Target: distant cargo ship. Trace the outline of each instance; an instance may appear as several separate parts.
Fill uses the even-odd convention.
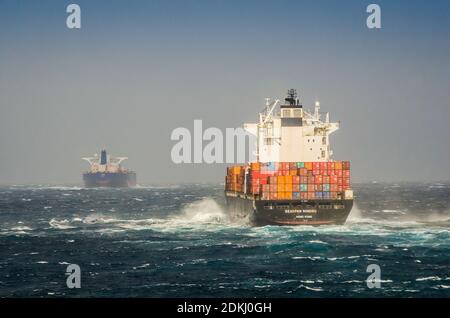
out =
[[[228,167],[225,182],[225,194],[228,208],[232,217],[249,218],[257,225],[311,225],[344,224],[353,206],[353,192],[350,188],[350,161],[335,161],[331,159],[332,153],[329,142],[329,135],[339,128],[339,122],[331,123],[328,112],[323,120],[320,111],[320,105],[317,101],[313,112],[306,111],[298,100],[296,90],[290,89],[284,104],[278,107],[279,99],[272,102],[268,98],[265,110],[259,114],[259,123],[244,124],[245,130],[256,136],[256,161],[243,166]]]
[[[81,159],[88,161],[90,165],[90,170],[84,173],[83,176],[85,187],[132,187],[136,186],[136,173],[128,170],[122,167],[120,163],[129,158],[125,157],[112,157],[107,154],[106,150],[102,149],[101,152],[100,157],[96,154],[92,157],[85,157]]]

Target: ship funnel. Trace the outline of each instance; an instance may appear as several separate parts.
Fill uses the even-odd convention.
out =
[[[102,165],[106,165],[107,163],[107,153],[105,149],[101,150],[100,164]]]

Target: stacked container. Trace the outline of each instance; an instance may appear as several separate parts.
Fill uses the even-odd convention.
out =
[[[259,197],[264,200],[286,200],[339,199],[343,198],[343,191],[350,189],[350,162],[346,161],[334,161],[330,162],[285,162],[251,163],[245,166],[236,166],[228,167],[225,187],[226,191],[249,194]]]

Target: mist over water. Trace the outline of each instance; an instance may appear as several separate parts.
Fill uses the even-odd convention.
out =
[[[450,212],[450,184],[355,184],[355,205],[346,224],[342,226],[252,227],[247,220],[236,222],[230,220],[225,208],[222,186],[212,184],[159,187],[145,186],[134,189],[84,189],[77,187],[16,186],[0,188],[0,296],[73,297],[81,296],[118,297],[212,297],[251,297],[255,296],[268,297],[381,297],[450,296]],[[65,283],[65,268],[72,263],[80,265],[82,272],[82,289],[69,290]],[[378,264],[381,268],[382,289],[369,289],[366,285],[366,269],[369,264]]]

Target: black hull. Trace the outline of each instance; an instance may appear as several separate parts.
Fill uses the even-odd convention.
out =
[[[226,201],[229,212],[232,219],[244,219],[249,218],[253,224],[258,226],[271,225],[340,225],[345,223],[353,205],[353,199],[343,200],[262,200],[256,199],[251,196],[237,195],[233,193],[226,193]]]
[[[126,188],[136,186],[136,175],[134,172],[120,173],[88,173],[83,173],[83,178],[85,186],[89,188],[96,187]]]

